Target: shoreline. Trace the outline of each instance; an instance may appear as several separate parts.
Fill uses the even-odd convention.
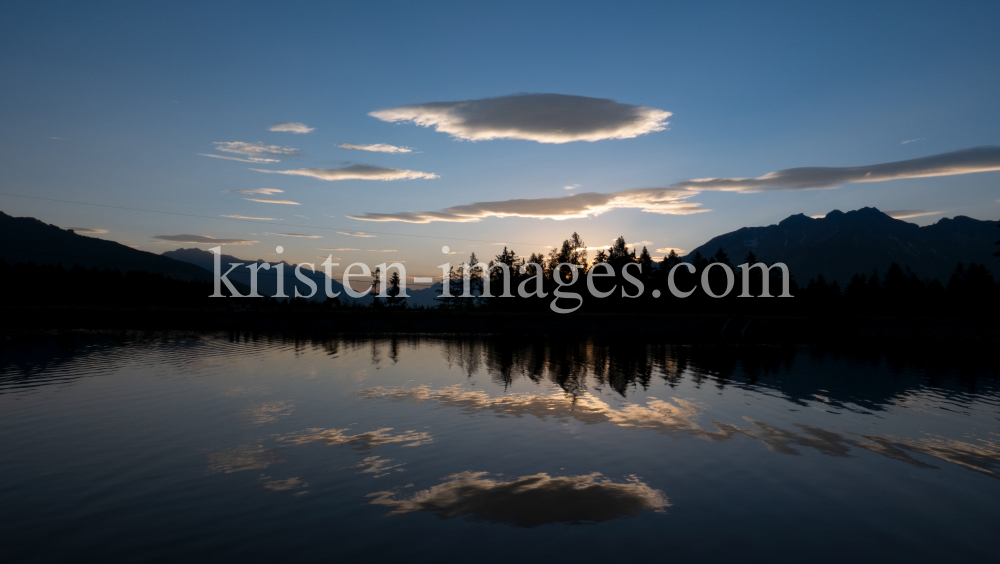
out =
[[[664,339],[680,344],[709,342],[815,344],[834,343],[885,344],[951,344],[995,346],[1000,340],[1000,323],[992,317],[883,317],[843,316],[813,317],[695,314],[632,314],[576,313],[569,315],[441,310],[377,311],[362,308],[327,311],[278,311],[248,312],[151,309],[37,307],[0,307],[5,322],[0,334],[5,337],[46,330],[238,331],[325,334],[337,333],[367,335],[413,334],[558,337],[565,336],[615,336]]]

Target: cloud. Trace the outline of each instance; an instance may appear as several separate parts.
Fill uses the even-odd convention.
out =
[[[94,228],[78,227],[69,227],[69,229],[77,233],[103,234],[108,233],[107,229]]]
[[[293,122],[286,123],[281,123],[274,125],[269,128],[269,131],[276,132],[288,132],[296,134],[304,134],[312,131],[316,128],[310,128],[303,123]]]
[[[258,217],[254,217],[238,215],[222,215],[221,217],[252,220],[271,221],[276,220],[281,221],[281,219],[275,218]]]
[[[300,205],[302,204],[293,201],[285,200],[260,199],[257,198],[244,198],[245,200],[263,203],[279,204],[292,205]]]
[[[69,139],[67,139],[59,137],[53,136],[48,138],[54,140],[69,141]]]
[[[654,489],[633,476],[623,483],[616,483],[596,472],[577,476],[553,477],[545,473],[519,477],[509,481],[489,477],[488,472],[463,472],[450,476],[448,481],[419,492],[408,498],[396,499],[393,492],[385,491],[369,494],[373,504],[391,507],[390,516],[421,511],[434,512],[443,520],[466,515],[476,521],[507,524],[522,527],[533,527],[553,523],[579,524],[600,522],[635,516],[646,509],[661,513],[671,504],[662,491]]]
[[[272,195],[278,193],[283,193],[284,191],[279,189],[267,188],[260,188],[256,189],[240,189],[231,191],[231,193],[237,194],[248,195]]]
[[[683,215],[707,211],[697,203],[684,201],[698,192],[683,189],[650,188],[629,190],[605,194],[587,192],[557,198],[521,199],[487,202],[477,202],[473,204],[449,207],[441,211],[418,211],[394,213],[367,213],[349,218],[367,221],[397,221],[413,223],[427,223],[435,221],[454,222],[475,222],[487,217],[517,217],[548,218],[558,220],[590,217],[599,215],[613,209],[623,208],[638,209],[651,213]]]
[[[561,219],[593,217],[614,209],[639,209],[645,212],[682,215],[710,211],[687,199],[704,191],[759,192],[763,191],[832,188],[844,183],[876,182],[900,179],[945,176],[1000,170],[1000,147],[985,146],[909,160],[858,167],[810,167],[779,170],[757,178],[706,178],[681,181],[664,188],[648,188],[628,190],[604,194],[591,192],[574,194],[558,198],[520,199],[477,203],[450,207],[440,211],[412,211],[393,213],[368,213],[348,218],[366,221],[396,221],[413,223],[448,222],[475,222],[487,217],[523,217]]]
[[[431,179],[440,178],[436,174],[410,170],[389,168],[367,165],[352,165],[336,169],[308,168],[288,170],[277,170],[251,169],[259,172],[292,175],[306,176],[328,181],[333,181],[354,179],[369,180],[381,180],[386,181],[408,179]]]
[[[914,138],[916,139],[905,140],[900,143],[903,144],[903,145],[915,142],[926,139],[924,138]]]
[[[285,236],[289,237],[306,238],[322,238],[322,236],[316,235],[311,235],[288,233],[265,233],[265,235]]]
[[[346,143],[338,145],[338,148],[349,150],[356,150],[373,152],[394,153],[411,153],[413,149],[406,147],[399,147],[387,144],[357,144]]]
[[[355,237],[368,238],[376,237],[376,235],[368,234],[362,232],[358,232],[338,231],[339,234]]]
[[[656,253],[663,253],[668,254],[672,251],[679,255],[684,255],[687,251],[679,248],[671,247],[666,247],[664,248],[660,248],[656,249]]]
[[[398,252],[397,250],[378,250],[368,249],[367,252],[377,252],[381,253]]]
[[[892,211],[885,211],[884,213],[895,219],[904,219],[920,217],[940,214],[945,212],[937,211],[911,210],[896,210]]]
[[[360,249],[352,248],[319,248],[316,250],[333,251],[357,251]]]
[[[199,154],[200,156],[204,156],[214,158],[228,160],[258,164],[269,163],[275,163],[280,162],[280,160],[274,159],[258,158],[252,157],[247,159],[235,157],[211,154]]]
[[[197,244],[226,245],[249,245],[259,242],[239,239],[218,239],[208,236],[185,234],[178,235],[156,235],[152,238],[165,242]]]
[[[252,143],[235,141],[236,142],[214,142],[216,150],[222,152],[243,155],[247,157],[278,156],[291,156],[299,154],[299,149],[265,144],[261,142],[256,142]]]
[[[451,102],[436,102],[401,106],[374,111],[370,115],[386,122],[409,122],[449,134],[458,139],[475,141],[503,138],[529,140],[544,143],[563,143],[575,141],[596,141],[606,139],[626,139],[665,129],[670,112],[657,109],[620,103],[612,100],[560,94],[517,94],[499,97]]]
[[[902,161],[855,167],[808,167],[779,170],[756,178],[708,178],[687,180],[672,184],[670,188],[700,191],[707,190],[750,192],[831,188],[847,183],[877,182],[900,179],[945,176],[1000,170],[1000,146],[983,146],[958,151]]]
[[[574,184],[572,185],[568,185],[564,186],[564,189],[568,190],[572,190],[581,186],[580,184]]]

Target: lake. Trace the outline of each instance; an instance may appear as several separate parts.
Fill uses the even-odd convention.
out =
[[[986,353],[925,348],[902,350],[732,344],[677,345],[643,340],[450,337],[306,337],[234,333],[107,333],[73,332],[7,338],[0,349],[0,562],[328,562],[715,561],[788,562],[997,561],[1000,524],[1000,395],[995,364]]]

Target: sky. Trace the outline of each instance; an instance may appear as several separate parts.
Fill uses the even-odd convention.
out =
[[[873,206],[923,226],[958,214],[991,221],[1000,217],[1000,65],[999,2],[779,3],[526,2],[234,3],[4,3],[0,16],[0,209],[153,252],[223,244],[223,252],[244,258],[320,264],[330,254],[342,264],[403,262],[409,276],[439,276],[438,264],[463,262],[472,251],[485,260],[508,246],[521,256],[547,251],[577,231],[591,249],[608,245],[619,235],[660,257],[669,249],[692,250],[712,237],[747,226],[771,225],[795,213],[815,216]]]

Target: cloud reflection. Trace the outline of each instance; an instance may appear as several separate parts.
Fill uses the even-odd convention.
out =
[[[633,475],[624,483],[616,483],[598,473],[561,477],[552,477],[545,473],[519,477],[510,481],[491,478],[487,472],[463,472],[448,477],[448,481],[417,493],[411,497],[400,499],[395,498],[393,492],[385,491],[369,494],[373,499],[371,503],[392,508],[388,515],[396,515],[422,511],[435,512],[442,520],[466,515],[477,521],[500,523],[522,527],[533,527],[553,523],[584,524],[633,517],[646,509],[662,513],[671,504],[663,492],[652,488]]]
[[[761,421],[744,418],[751,426],[746,428],[732,424],[713,420],[714,430],[703,427],[696,421],[704,409],[693,401],[673,397],[668,401],[652,398],[644,405],[630,403],[616,409],[589,392],[578,392],[575,396],[557,392],[549,395],[515,394],[493,397],[484,392],[464,390],[458,385],[436,390],[426,387],[407,389],[375,388],[363,391],[364,397],[420,402],[433,402],[444,406],[460,408],[463,414],[491,413],[498,417],[516,417],[532,416],[544,420],[567,421],[571,419],[587,425],[598,424],[612,424],[620,427],[650,430],[676,438],[690,437],[716,442],[728,441],[737,437],[745,437],[762,443],[771,451],[788,455],[799,455],[801,448],[813,449],[827,456],[850,457],[855,449],[868,451],[919,467],[937,468],[913,456],[920,455],[952,463],[1000,479],[1000,443],[980,439],[974,443],[936,437],[913,439],[856,434],[846,435],[806,425],[795,424],[799,431],[783,429]]]
[[[433,439],[429,433],[410,430],[397,435],[391,434],[392,428],[383,428],[354,435],[350,435],[346,433],[350,429],[333,429],[311,428],[299,433],[279,438],[278,440],[297,446],[315,442],[322,442],[327,446],[335,446],[347,444],[366,451],[379,446],[394,443],[405,443],[400,446],[409,447],[418,446],[430,443]]]

